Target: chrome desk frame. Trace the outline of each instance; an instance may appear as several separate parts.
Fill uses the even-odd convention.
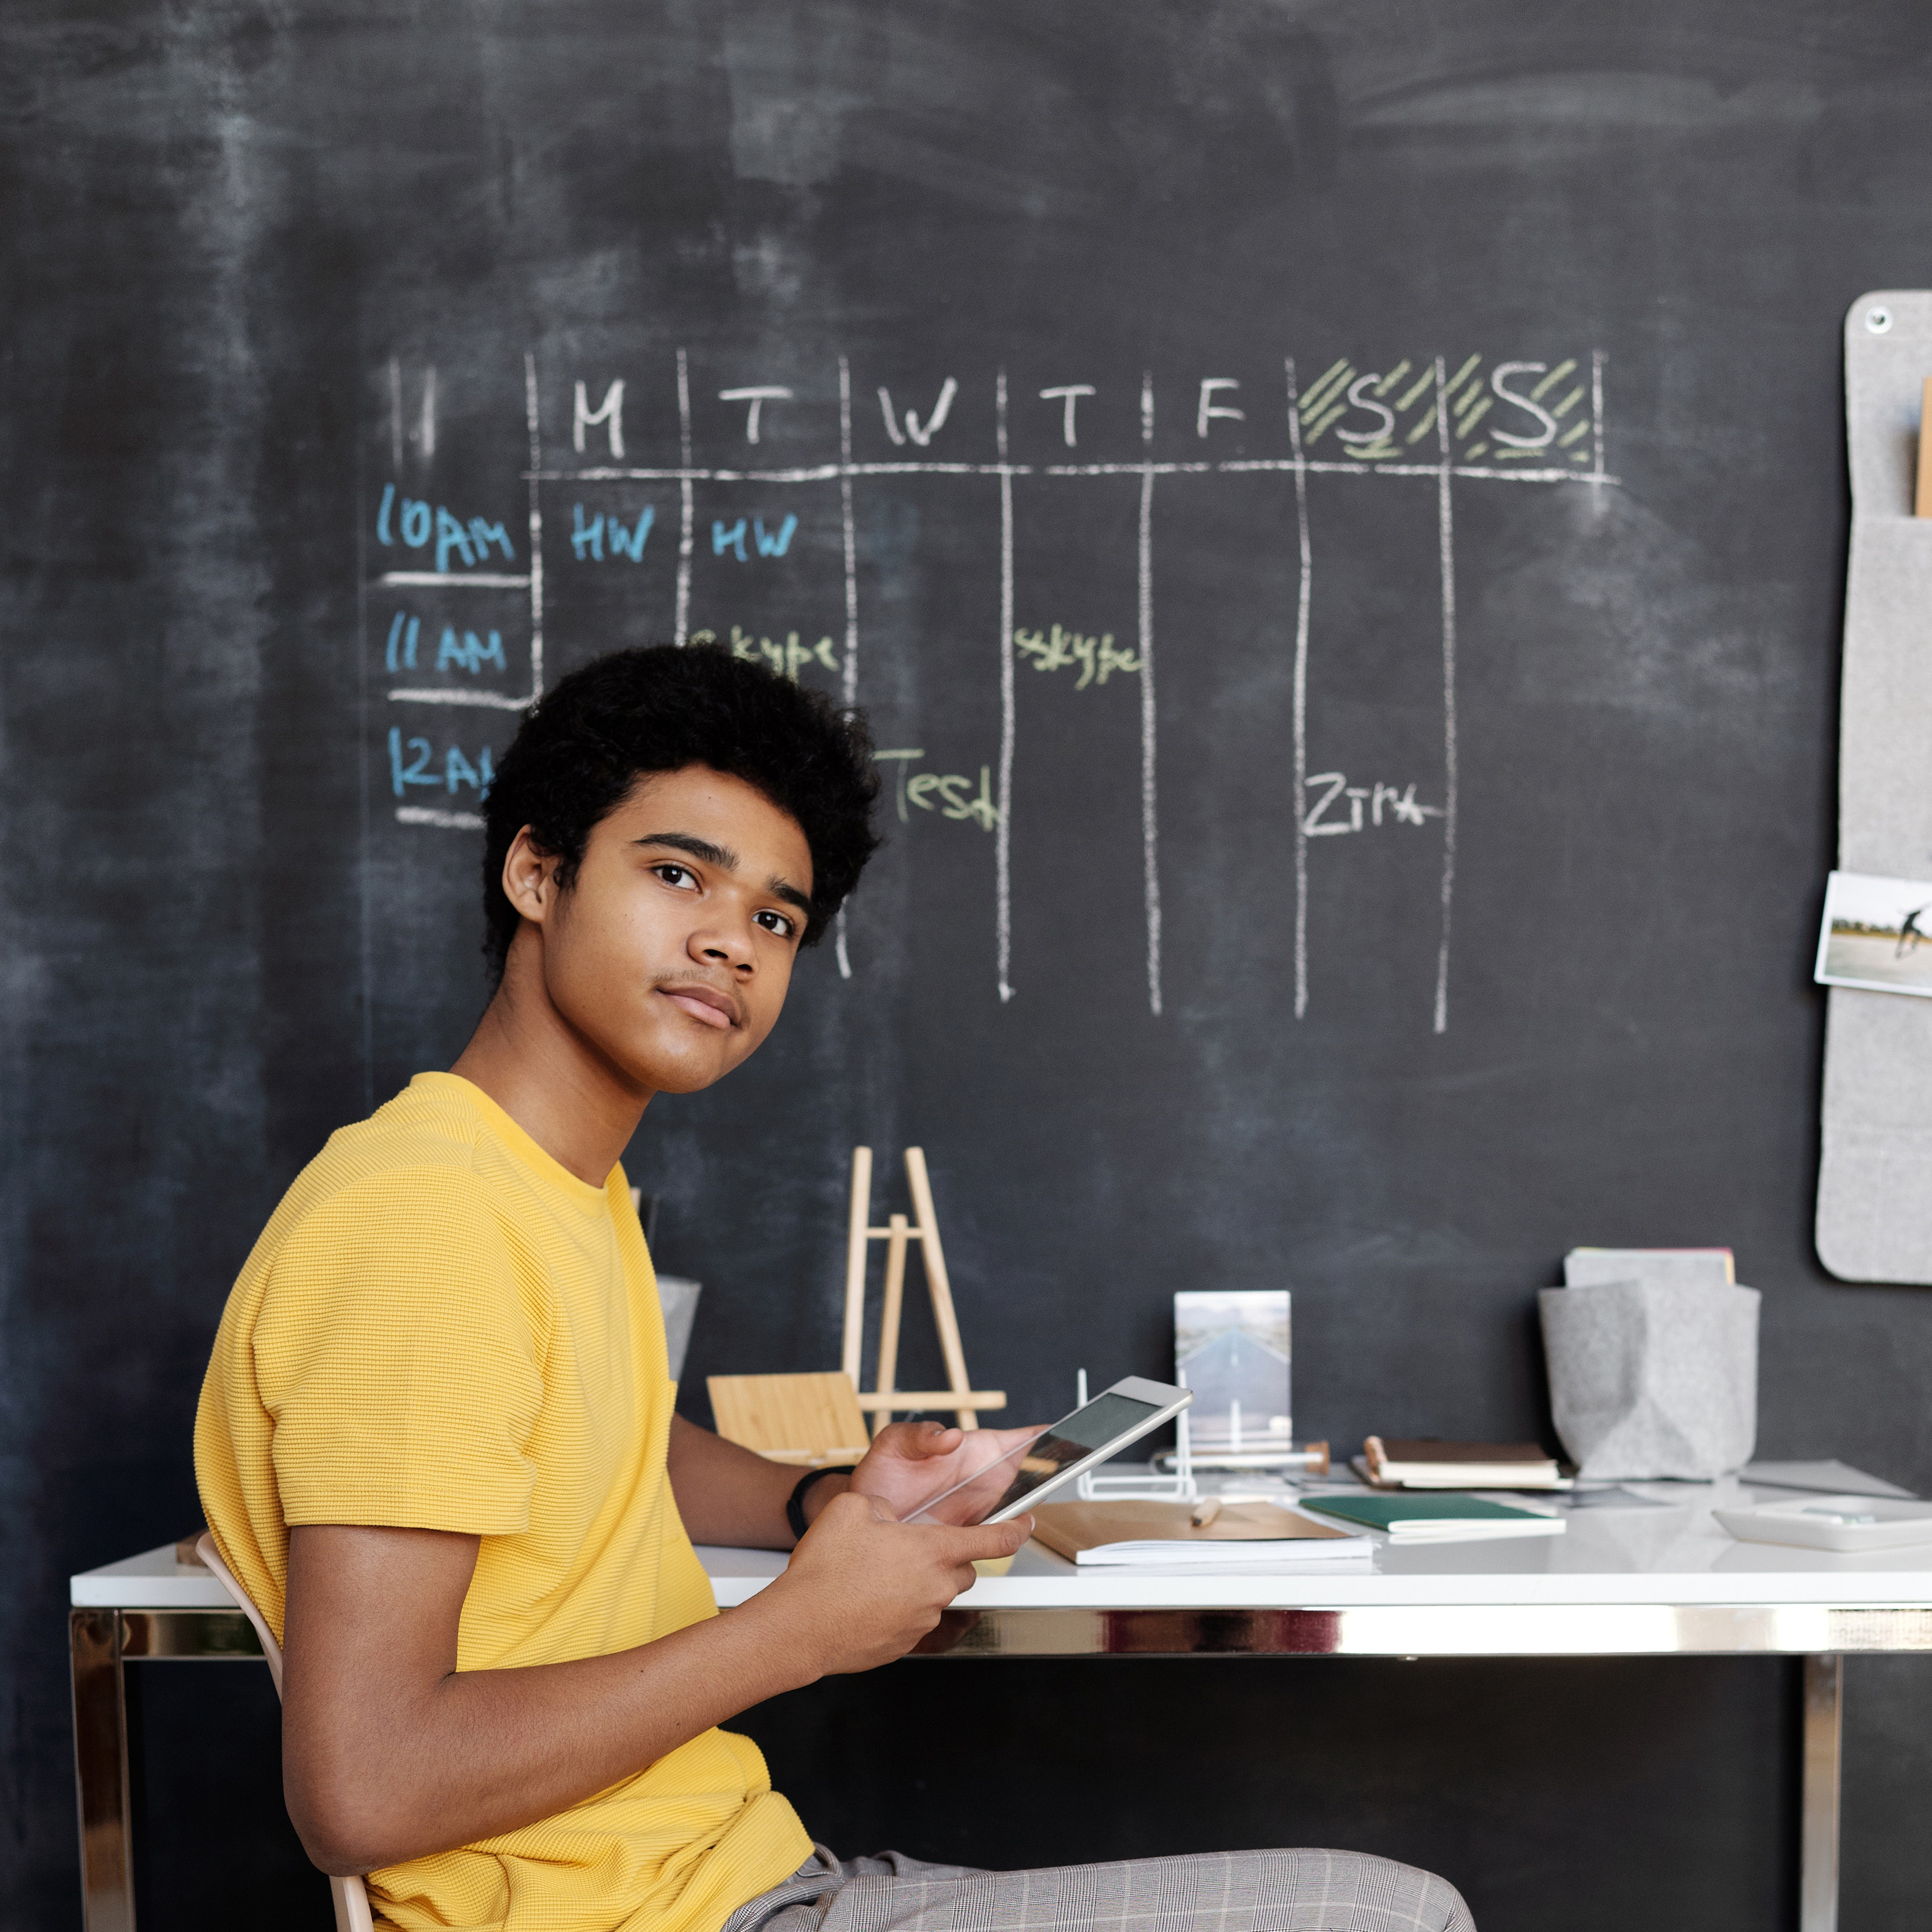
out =
[[[1378,1606],[1331,1610],[1000,1609],[949,1612],[916,1654],[961,1659],[1106,1655],[1267,1657],[1652,1656],[1660,1654],[1802,1655],[1805,1661],[1799,1932],[1837,1932],[1843,1654],[1932,1652],[1932,1607],[1814,1605],[1773,1607],[1658,1604]],[[261,1658],[253,1630],[238,1612],[200,1610],[74,1608],[70,1616],[86,1932],[135,1932],[124,1667],[129,1660],[227,1661]]]

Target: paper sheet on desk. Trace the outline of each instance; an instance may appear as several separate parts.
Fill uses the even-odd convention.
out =
[[[1212,1557],[1204,1556],[1202,1544],[1147,1541],[1111,1545],[1081,1550],[1073,1559],[1081,1568],[1156,1568],[1166,1572],[1183,1569],[1204,1574],[1282,1569],[1304,1570],[1326,1565],[1367,1567],[1372,1562],[1375,1547],[1372,1538],[1360,1535],[1318,1543],[1268,1542],[1225,1543],[1212,1545]]]
[[[1097,1564],[1086,1562],[1076,1565],[1082,1575],[1096,1577],[1118,1576],[1124,1573],[1158,1576],[1291,1575],[1295,1577],[1374,1574],[1376,1567],[1373,1540],[1364,1538],[1364,1549],[1358,1558],[1344,1554],[1340,1560],[1327,1551],[1319,1561],[1248,1562],[1237,1565],[1194,1560],[1182,1562],[1144,1562],[1132,1558]]]
[[[1809,1461],[1754,1461],[1739,1471],[1740,1480],[1748,1484],[1829,1494],[1857,1494],[1916,1500],[1910,1491],[1832,1459]]]

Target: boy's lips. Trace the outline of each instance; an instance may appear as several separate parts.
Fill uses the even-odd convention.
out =
[[[668,998],[701,1023],[722,1030],[728,1030],[739,1023],[739,1013],[735,1003],[724,994],[704,986],[686,985],[659,988]]]

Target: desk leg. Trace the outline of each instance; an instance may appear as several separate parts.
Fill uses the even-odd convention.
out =
[[[134,1932],[130,1796],[120,1616],[116,1610],[75,1609],[70,1612],[70,1642],[84,1924],[86,1932]]]
[[[1838,1932],[1843,1660],[1840,1654],[1808,1654],[1804,1660],[1804,1682],[1800,1911],[1800,1932]]]

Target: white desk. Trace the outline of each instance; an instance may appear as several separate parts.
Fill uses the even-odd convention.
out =
[[[1712,1503],[1789,1493],[1730,1484],[1632,1485],[1639,1492],[1669,1501],[1666,1510],[1575,1511],[1562,1537],[1378,1550],[1376,1569],[1186,1576],[1085,1574],[1035,1544],[1023,1550],[1006,1576],[985,1578],[957,1600],[917,1653],[933,1657],[1220,1654],[1425,1657],[1753,1654],[1803,1656],[1806,1672],[1801,1932],[1836,1932],[1842,1654],[1932,1652],[1932,1546],[1858,1558],[1732,1540],[1710,1518]],[[252,1630],[206,1570],[179,1567],[168,1546],[70,1580],[76,1748],[86,1932],[134,1932],[122,1670],[124,1660],[242,1660],[260,1656]],[[722,1607],[743,1603],[783,1569],[785,1558],[772,1552],[700,1549]]]

